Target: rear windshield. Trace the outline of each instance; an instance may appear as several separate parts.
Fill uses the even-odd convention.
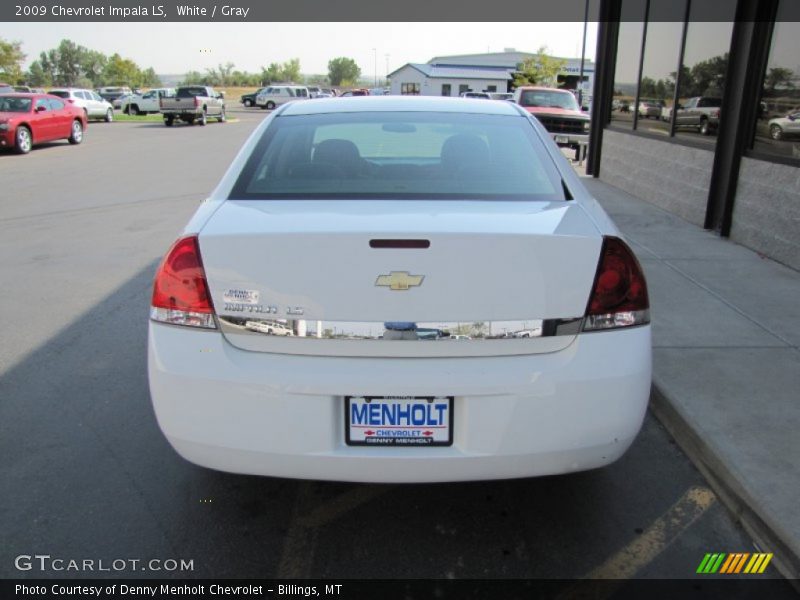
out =
[[[193,87],[189,88],[179,88],[177,91],[177,98],[184,98],[202,96],[206,96],[207,92],[206,88],[200,87]]]
[[[433,199],[564,200],[564,195],[559,174],[528,119],[521,115],[498,115],[422,112],[360,112],[276,117],[258,142],[230,195],[230,199],[325,199],[329,198],[378,199]]]
[[[559,108],[571,110],[578,110],[576,99],[571,93],[547,90],[524,90],[521,94],[519,104],[525,107],[540,107]]]
[[[25,98],[0,96],[0,112],[10,112],[25,113],[30,112],[32,102],[30,98]]]

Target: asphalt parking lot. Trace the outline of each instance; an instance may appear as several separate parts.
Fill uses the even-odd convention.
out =
[[[0,260],[3,343],[0,347],[0,448],[5,492],[0,498],[0,577],[124,576],[128,577],[515,578],[691,578],[707,552],[756,552],[752,541],[715,497],[700,474],[653,417],[648,415],[641,435],[623,460],[605,469],[570,476],[510,481],[431,485],[365,485],[311,482],[229,475],[198,468],[177,457],[160,433],[150,404],[146,377],[146,325],[154,267],[201,200],[214,186],[248,134],[267,113],[233,107],[231,123],[167,128],[159,123],[92,123],[80,147],[61,142],[36,147],[27,157],[0,152]],[[193,561],[192,571],[156,571],[127,568],[117,572],[20,571],[15,565],[17,555],[44,554],[69,560],[170,559]]]

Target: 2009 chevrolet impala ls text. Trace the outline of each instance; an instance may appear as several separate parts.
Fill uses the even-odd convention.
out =
[[[162,262],[155,277],[149,335],[149,375],[152,400],[161,429],[177,452],[196,464],[225,471],[299,478],[381,482],[419,482],[509,478],[573,472],[607,465],[624,454],[641,428],[650,390],[651,350],[648,295],[641,267],[607,215],[589,195],[544,128],[522,108],[507,102],[440,98],[370,97],[289,103],[274,111],[254,132],[208,200],[202,204]]]

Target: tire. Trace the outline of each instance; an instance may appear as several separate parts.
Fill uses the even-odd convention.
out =
[[[128,109],[128,114],[132,116],[138,116],[140,113],[138,106],[139,105],[130,105]]]
[[[106,112],[105,119],[103,120],[108,123],[113,122],[113,110],[109,108]]]
[[[172,127],[174,124],[174,118],[170,117],[168,117],[164,119],[164,122],[165,126]]]
[[[207,114],[205,108],[197,119],[200,126],[205,126],[207,123]]]
[[[248,108],[253,106],[253,101],[249,100],[251,99],[246,99],[244,102],[244,106]]]
[[[29,153],[32,147],[32,135],[30,129],[25,126],[18,126],[15,136],[15,151],[19,154],[25,154]]]
[[[708,121],[707,119],[702,119],[698,130],[700,134],[706,136],[710,135],[710,130],[709,126]]]
[[[770,136],[773,140],[779,141],[783,139],[783,135],[784,133],[781,127],[776,124],[771,125],[769,130]]]
[[[227,119],[226,118],[226,114],[224,106],[221,110],[220,116],[218,117],[218,121],[221,123],[225,123]]]
[[[272,101],[268,101],[265,106],[265,108],[269,110],[273,110],[275,107],[275,103]]]
[[[80,144],[83,140],[83,125],[80,120],[75,119],[73,122],[71,128],[71,133],[68,139],[69,143],[75,145]]]

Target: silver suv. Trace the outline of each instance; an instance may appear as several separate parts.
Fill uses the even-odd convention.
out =
[[[266,109],[271,110],[289,101],[309,99],[310,95],[307,87],[292,85],[280,85],[278,86],[271,86],[264,89],[256,95],[256,104],[262,109]]]
[[[101,119],[107,122],[113,121],[113,106],[96,92],[87,89],[69,88],[59,88],[48,91],[49,94],[57,96],[64,99],[68,102],[83,109],[88,119]]]

